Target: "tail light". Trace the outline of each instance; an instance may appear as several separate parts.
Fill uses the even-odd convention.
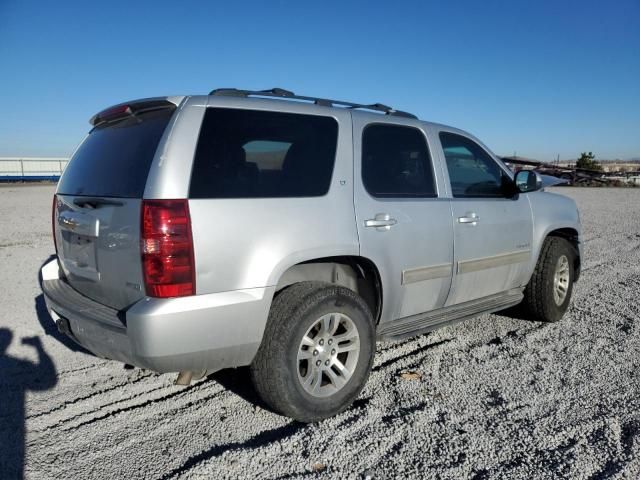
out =
[[[54,246],[55,253],[57,254],[57,244],[55,226],[56,222],[57,204],[57,198],[55,194],[54,194],[53,198],[52,209],[52,231]]]
[[[148,296],[162,298],[195,295],[195,268],[191,227],[188,204],[187,200],[144,200],[142,206],[142,227],[141,236],[142,262],[146,292]]]

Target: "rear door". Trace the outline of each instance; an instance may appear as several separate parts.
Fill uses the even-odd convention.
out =
[[[197,291],[202,294],[277,285],[287,268],[304,261],[321,257],[357,254],[358,246],[353,214],[351,113],[341,109],[287,102],[276,103],[270,100],[225,98],[212,96],[203,118],[194,158],[189,191],[189,205],[193,232],[194,252],[197,263]]]
[[[125,308],[145,295],[140,250],[140,214],[142,199],[150,167],[159,144],[176,107],[172,103],[155,101],[138,103],[112,109],[95,118],[96,125],[74,154],[58,185],[54,209],[54,232],[60,264],[68,281],[77,291],[94,300],[117,309]]]
[[[511,195],[505,186],[511,181],[508,173],[485,149],[472,139],[456,132],[440,131],[439,136],[446,164],[453,197],[451,203],[454,228],[455,272],[447,306],[473,300],[503,292],[526,283],[528,267],[531,258],[532,216],[527,195]]]
[[[391,117],[369,122],[370,116],[360,116],[354,112],[355,204],[361,255],[373,261],[378,267],[384,288],[383,322],[405,317],[442,307],[449,291],[452,272],[453,253],[452,224],[449,198],[440,197],[442,180],[433,165],[426,133],[418,121],[414,127],[400,124]]]

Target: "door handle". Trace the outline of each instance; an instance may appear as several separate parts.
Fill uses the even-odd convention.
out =
[[[391,218],[389,214],[376,214],[374,219],[369,219],[364,222],[365,227],[374,228],[380,231],[384,231],[389,230],[392,226],[397,224],[397,220],[392,218]]]
[[[473,212],[468,213],[464,215],[466,216],[458,217],[458,223],[465,224],[469,224],[473,226],[478,224],[477,223],[479,222],[480,218],[477,214]]]

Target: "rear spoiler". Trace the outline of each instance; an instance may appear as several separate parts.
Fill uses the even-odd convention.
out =
[[[175,109],[184,97],[167,97],[163,98],[152,98],[136,100],[115,105],[99,112],[88,121],[94,127],[110,121],[128,116],[133,116],[137,114],[154,110],[167,109]]]

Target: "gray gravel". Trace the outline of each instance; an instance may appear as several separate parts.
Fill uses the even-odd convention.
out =
[[[0,362],[0,464],[17,466],[24,414],[26,418],[25,475],[29,478],[316,478],[536,478],[638,478],[640,474],[640,301],[640,189],[556,189],[578,201],[584,226],[585,256],[581,281],[575,287],[573,304],[562,322],[548,325],[497,315],[488,315],[401,343],[379,345],[373,373],[363,393],[350,410],[321,424],[301,425],[257,407],[245,369],[220,372],[187,387],[172,386],[173,376],[126,369],[120,364],[99,359],[72,346],[54,330],[44,310],[38,286],[37,270],[53,251],[50,236],[50,208],[53,186],[0,187],[0,329],[10,329],[14,339]],[[55,374],[38,362],[36,345],[21,344],[21,338],[37,336],[55,367]],[[0,478],[11,478],[5,469]],[[403,378],[407,371],[419,374]]]

